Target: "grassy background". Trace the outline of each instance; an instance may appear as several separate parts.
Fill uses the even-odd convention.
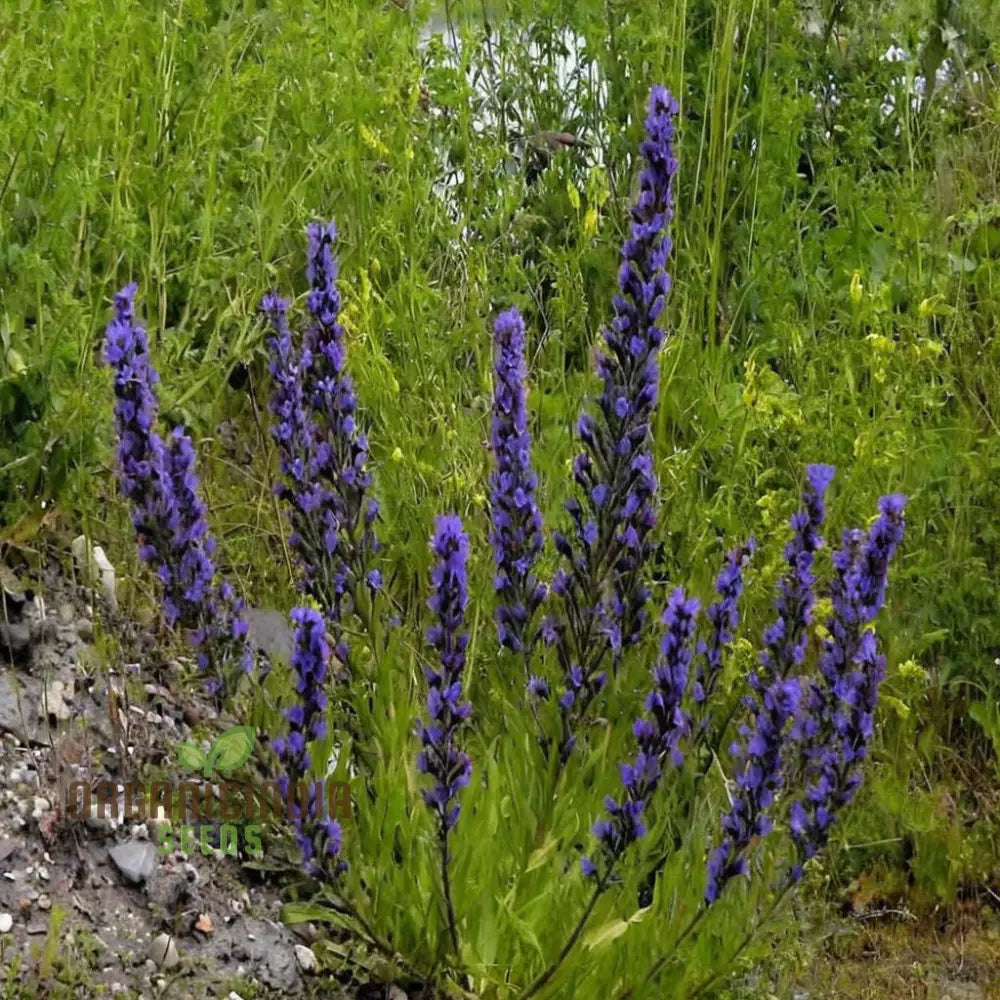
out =
[[[345,320],[395,566],[417,600],[432,514],[457,508],[478,536],[478,580],[487,588],[484,501],[490,384],[489,315],[517,303],[528,319],[538,464],[546,508],[558,522],[578,403],[594,385],[588,350],[607,314],[647,89],[665,81],[682,100],[681,165],[664,379],[656,430],[666,574],[706,585],[723,545],[748,535],[779,537],[809,460],[840,466],[831,513],[835,528],[868,518],[880,493],[902,489],[913,497],[884,627],[891,667],[872,782],[841,832],[830,875],[840,883],[861,874],[933,902],[995,877],[996,657],[1000,657],[998,355],[1000,208],[1000,101],[993,76],[1000,51],[1000,13],[988,0],[802,5],[791,0],[685,0],[673,5],[618,0],[452,5],[450,23],[428,4],[89,0],[73,4],[26,0],[0,14],[0,443],[0,540],[30,546],[44,506],[105,542],[118,565],[135,565],[132,541],[112,495],[109,384],[95,362],[113,291],[136,279],[160,374],[165,415],[195,433],[225,559],[255,603],[289,604],[266,423],[265,335],[254,310],[267,287],[303,291],[303,227],[310,218],[335,216],[340,227]],[[586,144],[546,155],[533,135],[569,131]],[[762,566],[750,603],[759,610],[777,566]]]

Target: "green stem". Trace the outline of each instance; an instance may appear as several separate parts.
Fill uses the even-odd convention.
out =
[[[528,988],[523,995],[522,1000],[528,1000],[542,990],[553,977],[572,950],[585,928],[600,897],[606,889],[614,867],[613,863],[603,878],[598,882],[584,911],[556,959]]]

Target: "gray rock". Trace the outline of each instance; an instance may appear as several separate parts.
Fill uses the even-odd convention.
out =
[[[315,972],[317,967],[317,959],[315,954],[312,949],[304,945],[296,944],[294,947],[294,953],[298,964],[301,970],[306,973]]]
[[[151,940],[148,953],[149,958],[160,968],[169,969],[179,964],[180,958],[171,935],[163,933],[156,936]]]
[[[40,699],[40,683],[36,678],[19,674],[0,668],[0,731],[10,732],[23,743],[33,742],[38,743],[44,742],[37,719],[37,709]],[[0,646],[0,664],[5,660],[5,652]]]
[[[177,871],[167,872],[159,869],[147,883],[146,891],[148,901],[152,906],[161,910],[164,917],[169,919],[191,896],[193,887],[192,882],[185,873]]]
[[[75,628],[77,636],[83,641],[89,643],[94,638],[94,631],[92,622],[85,618],[81,618],[76,623]]]
[[[27,663],[30,659],[32,644],[32,630],[29,622],[10,622],[0,621],[0,662],[5,662],[18,664]]]
[[[112,846],[108,852],[112,860],[125,879],[134,884],[140,884],[146,881],[155,871],[157,863],[157,852],[155,846],[148,841],[133,840]]]
[[[5,913],[0,913],[0,934],[5,934],[10,932],[13,926],[13,919],[10,913],[3,912]]]
[[[293,650],[294,633],[288,616],[278,610],[249,608],[244,612],[248,623],[248,640],[253,647],[273,661],[290,663]]]
[[[246,971],[266,987],[284,994],[297,994],[302,988],[302,981],[294,949],[294,942],[286,928],[279,924],[258,918],[247,917],[219,930],[210,945],[212,951],[220,961],[228,962],[232,960],[246,967]]]

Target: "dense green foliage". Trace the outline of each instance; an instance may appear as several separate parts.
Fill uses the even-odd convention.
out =
[[[480,4],[444,12],[379,3],[174,2],[157,5],[91,0],[78,4],[25,3],[0,13],[0,136],[0,502],[6,537],[24,535],[42,501],[56,499],[68,514],[133,558],[123,513],[97,504],[108,496],[108,393],[94,360],[111,293],[131,278],[140,282],[168,416],[186,422],[198,437],[212,508],[233,571],[255,603],[288,605],[280,523],[269,490],[274,468],[262,423],[266,384],[257,301],[270,284],[302,289],[301,231],[308,218],[335,216],[340,226],[352,368],[367,423],[395,568],[416,600],[426,575],[431,514],[454,506],[482,541],[490,369],[489,314],[502,305],[520,304],[528,321],[539,472],[553,516],[567,484],[573,419],[593,380],[587,350],[605,317],[632,182],[641,106],[651,81],[667,82],[682,101],[677,247],[656,441],[666,526],[663,574],[707,585],[725,541],[781,533],[807,460],[840,466],[831,520],[851,524],[869,515],[879,492],[909,493],[908,536],[891,584],[889,703],[873,791],[843,836],[886,845],[842,855],[844,872],[870,864],[872,851],[904,861],[921,888],[948,897],[962,880],[989,875],[995,855],[984,823],[958,844],[960,821],[938,807],[955,746],[978,762],[1000,744],[993,659],[1000,654],[1000,610],[993,570],[1000,555],[1000,451],[995,277],[1000,240],[1000,102],[991,80],[1000,45],[1000,15],[989,1],[839,4],[813,15],[791,0],[659,3],[538,0],[486,11],[493,30],[484,41]],[[781,546],[771,545],[750,596],[760,609],[771,590]],[[553,152],[538,133],[565,131],[586,143]],[[486,544],[475,545],[481,588],[489,583]],[[460,65],[451,57],[452,29],[462,40]],[[892,44],[908,53],[898,62],[883,57]],[[936,79],[919,100],[915,78]]]

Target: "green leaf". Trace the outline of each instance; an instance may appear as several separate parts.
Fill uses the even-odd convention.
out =
[[[248,760],[253,750],[255,735],[252,726],[237,726],[226,730],[214,741],[205,764],[206,776],[213,770],[228,771],[235,769]]]
[[[287,925],[292,925],[309,922],[320,922],[335,923],[339,922],[339,917],[334,909],[315,902],[291,902],[283,905],[280,912],[280,920]]]
[[[186,742],[179,745],[177,753],[178,763],[185,768],[198,771],[202,770],[206,763],[205,756],[198,746],[191,742]]]
[[[584,939],[584,947],[589,950],[593,950],[608,944],[626,932],[629,927],[628,922],[620,919],[614,919],[601,927],[597,928]]]
[[[526,872],[531,872],[542,866],[553,853],[559,845],[559,838],[551,837],[547,842],[533,852],[528,861]]]

